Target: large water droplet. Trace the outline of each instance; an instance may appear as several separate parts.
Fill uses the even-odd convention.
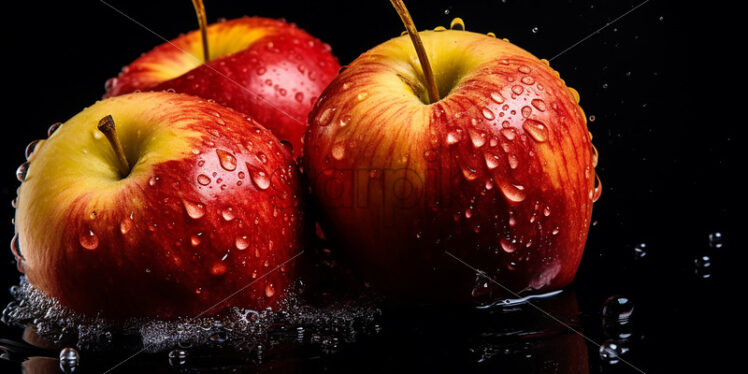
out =
[[[266,286],[265,291],[265,296],[269,298],[273,296],[275,293],[275,288],[273,284],[272,283],[268,283]]]
[[[27,161],[31,156],[37,147],[41,140],[38,139],[33,141],[28,144],[25,150],[25,157]]]
[[[262,190],[266,190],[270,185],[270,179],[266,172],[259,169],[253,167],[248,164],[247,165],[249,172],[250,178],[255,186]]]
[[[453,19],[450,23],[450,29],[453,30],[457,30],[461,31],[465,30],[465,26],[464,21],[460,18],[458,17]]]
[[[482,116],[488,120],[493,120],[495,117],[494,113],[490,110],[487,108],[483,108],[482,111]]]
[[[536,99],[538,98],[531,100],[531,105],[534,107],[538,110],[542,112],[546,111],[547,109],[545,102],[541,99]]]
[[[488,152],[487,151],[484,155],[485,160],[486,164],[489,169],[494,169],[498,167],[499,165],[499,160],[500,160],[499,156]]]
[[[480,133],[476,131],[472,130],[469,130],[469,134],[472,142],[475,148],[479,148],[483,146],[485,144],[486,140],[486,134],[484,133]]]
[[[182,199],[182,201],[188,216],[194,219],[199,219],[205,215],[205,208],[203,204]]]
[[[332,118],[332,116],[334,109],[329,107],[325,109],[324,109],[318,117],[317,122],[319,126],[325,126],[329,125]]]
[[[334,144],[331,150],[331,153],[333,157],[337,160],[341,160],[344,156],[345,152],[345,145],[342,143],[337,143],[335,144]]]
[[[517,185],[503,181],[498,184],[502,192],[507,199],[514,202],[519,202],[523,201],[526,197],[526,193],[524,187],[520,185]]]
[[[211,179],[207,175],[201,174],[197,176],[197,180],[200,185],[206,186],[210,184],[211,183]]]
[[[248,239],[246,235],[242,236],[237,236],[235,240],[235,245],[238,250],[244,250],[249,247],[250,244]]]
[[[17,179],[19,182],[23,182],[25,180],[30,164],[27,160],[19,166],[16,171],[16,175]]]
[[[79,241],[82,247],[88,250],[93,250],[97,248],[99,244],[99,240],[95,233],[89,228],[80,233],[79,237]]]
[[[58,122],[53,124],[48,128],[48,129],[47,133],[48,137],[55,133],[63,124],[64,123]]]
[[[541,143],[547,141],[549,133],[547,127],[541,122],[531,119],[527,119],[523,124],[523,129],[536,141]]]
[[[456,143],[460,141],[460,137],[461,137],[459,132],[455,130],[456,131],[452,131],[448,132],[446,140],[447,144],[451,145]]]
[[[708,235],[708,239],[709,245],[712,248],[718,249],[723,247],[724,243],[723,240],[723,236],[721,232],[713,232]]]
[[[230,171],[235,170],[237,165],[237,161],[234,155],[226,151],[217,148],[216,152],[219,159],[219,163],[225,170]]]
[[[517,248],[516,243],[516,241],[507,239],[503,237],[500,240],[500,244],[505,253],[511,253],[515,252]]]
[[[498,92],[493,92],[490,94],[490,98],[495,102],[499,104],[501,104],[505,101],[502,95]]]
[[[235,217],[235,215],[232,207],[227,207],[221,211],[222,218],[226,221],[232,221]]]

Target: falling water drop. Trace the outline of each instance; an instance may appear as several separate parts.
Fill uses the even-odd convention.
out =
[[[226,221],[232,221],[235,217],[235,215],[232,207],[227,207],[221,211],[222,218]]]
[[[484,155],[486,166],[490,169],[494,169],[498,167],[499,165],[499,156],[488,152],[487,151]]]
[[[332,118],[332,116],[334,109],[329,107],[325,109],[324,109],[318,117],[317,122],[319,126],[325,126],[329,125]]]
[[[490,110],[488,108],[484,108],[483,107],[482,112],[483,117],[489,120],[493,120],[495,117],[494,113]]]

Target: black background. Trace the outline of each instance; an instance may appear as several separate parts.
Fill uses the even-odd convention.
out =
[[[736,36],[722,27],[731,23],[723,16],[731,11],[712,7],[716,4],[699,4],[700,8],[687,9],[679,2],[652,0],[619,20],[615,20],[641,1],[498,0],[490,1],[407,1],[419,29],[447,26],[453,17],[462,17],[469,31],[497,33],[541,58],[550,59],[608,23],[613,23],[550,62],[569,85],[580,91],[582,108],[596,119],[588,124],[600,153],[599,173],[605,190],[595,208],[590,237],[583,262],[574,286],[584,314],[595,316],[603,300],[612,293],[630,296],[636,304],[637,329],[642,338],[629,359],[646,372],[669,372],[677,367],[714,370],[731,360],[729,336],[738,336],[737,303],[740,297],[739,264],[733,255],[742,249],[737,225],[742,222],[737,177],[746,169],[728,156],[736,144],[736,129],[744,125],[729,88],[740,88],[734,79],[742,69],[733,50],[718,45]],[[2,123],[0,177],[0,216],[7,223],[0,226],[0,237],[11,238],[13,210],[10,204],[18,184],[14,175],[28,141],[44,137],[49,124],[63,122],[102,96],[105,79],[116,75],[122,67],[163,40],[99,1],[21,2],[3,3],[0,26],[2,30]],[[298,4],[288,1],[208,1],[208,20],[251,15],[287,19],[331,45],[341,64],[346,64],[367,49],[399,34],[403,26],[388,1],[311,1]],[[111,0],[109,4],[168,39],[197,26],[189,0],[140,2]],[[8,287],[19,279],[8,249],[0,262],[1,282]],[[712,277],[703,280],[694,274],[694,258],[704,254],[712,256]],[[709,249],[708,234],[721,231],[725,243],[722,249]],[[419,368],[420,361],[396,354],[402,368]],[[646,242],[647,257],[635,262],[633,247]],[[0,369],[16,370],[18,366],[0,361]],[[0,302],[9,300],[8,292],[0,292]],[[590,356],[597,356],[591,345]]]

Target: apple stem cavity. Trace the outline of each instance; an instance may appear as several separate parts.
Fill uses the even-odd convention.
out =
[[[204,62],[208,62],[210,60],[209,55],[208,41],[207,34],[207,18],[205,9],[204,4],[202,0],[192,0],[192,1],[197,17],[201,34],[202,45]]]
[[[126,157],[116,131],[115,123],[111,115],[107,115],[99,121],[98,128],[106,137],[115,153],[118,159],[120,176],[124,178],[130,173],[130,168],[129,163]]]
[[[435,78],[422,41],[410,14],[402,0],[390,0],[391,3],[400,17],[408,33],[416,51],[419,61],[421,65],[426,83],[427,90],[429,98],[429,104],[434,103],[440,100],[439,93]]]

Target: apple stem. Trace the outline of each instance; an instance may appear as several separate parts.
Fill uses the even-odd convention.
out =
[[[207,34],[207,18],[205,9],[204,4],[202,0],[192,0],[193,5],[197,16],[200,30],[201,34],[203,53],[204,62],[208,62],[210,60],[209,56],[209,52]]]
[[[111,115],[107,115],[99,121],[98,128],[106,137],[113,149],[119,161],[119,170],[122,177],[124,177],[128,175],[130,171],[130,167],[127,159],[125,156],[121,143],[118,138],[113,118]]]
[[[438,89],[432,69],[422,41],[408,10],[402,0],[389,0],[397,12],[406,28],[418,56],[419,61],[421,65],[426,83],[430,103],[434,103],[440,100]]]

